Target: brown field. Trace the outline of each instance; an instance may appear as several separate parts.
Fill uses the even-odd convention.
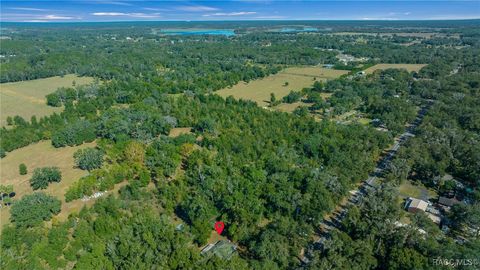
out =
[[[366,75],[367,74],[372,74],[374,71],[378,70],[395,69],[404,69],[410,72],[414,71],[417,72],[422,68],[428,64],[377,64],[365,70]]]
[[[297,108],[301,106],[308,106],[311,104],[302,103],[304,102],[298,101],[300,102],[288,103],[282,103],[274,107],[274,109],[283,112],[292,112]]]
[[[183,128],[172,128],[168,136],[172,138],[177,137],[184,134],[190,134],[192,133],[191,130],[193,128],[189,127],[185,127]]]
[[[314,77],[318,80],[324,80],[337,78],[344,74],[348,73],[347,71],[321,68],[322,67],[290,67],[292,68],[287,68],[276,74],[247,83],[245,82],[241,82],[230,88],[225,88],[215,93],[223,97],[233,96],[235,98],[240,99],[251,100],[257,102],[259,106],[268,106],[270,98],[270,93],[274,93],[277,99],[280,99],[288,94],[292,90],[298,91],[306,87],[310,87],[314,82]],[[289,83],[289,86],[284,86],[285,81]]]
[[[5,185],[13,185],[14,192],[18,195],[13,199],[17,200],[26,194],[29,194],[33,192],[29,181],[35,168],[51,166],[59,167],[62,174],[62,180],[58,183],[51,183],[48,188],[41,191],[56,197],[62,201],[62,211],[60,216],[66,218],[71,211],[80,209],[86,203],[79,200],[66,204],[64,199],[64,195],[69,186],[83,176],[87,174],[87,172],[74,167],[73,153],[77,150],[82,148],[95,146],[95,143],[89,143],[74,147],[54,148],[49,141],[44,141],[9,152],[6,157],[0,159],[0,184]],[[10,214],[8,208],[3,207],[0,211],[0,225],[8,223]],[[23,162],[28,169],[28,175],[20,175],[18,167]]]
[[[54,77],[33,80],[0,84],[0,126],[6,126],[6,117],[18,115],[29,121],[31,116],[35,115],[39,117],[45,116],[53,113],[62,111],[62,108],[57,108],[46,106],[46,95],[53,92],[60,87],[71,87],[74,80],[77,85],[88,84],[95,80],[91,77],[81,77],[71,74],[63,77],[58,76]]]
[[[282,103],[274,107],[274,109],[283,112],[292,112],[297,108],[301,106],[305,106],[308,107],[314,104],[312,103],[308,103],[300,101],[299,102],[295,102],[290,104],[288,103]],[[334,94],[332,93],[320,93],[320,96],[325,100],[326,100]]]

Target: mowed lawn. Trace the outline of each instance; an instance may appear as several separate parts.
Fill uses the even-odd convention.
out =
[[[62,201],[62,214],[64,215],[74,210],[80,210],[83,205],[79,205],[75,207],[71,204],[77,201],[66,204],[64,199],[64,195],[69,186],[83,176],[87,174],[87,172],[74,167],[74,160],[73,155],[76,150],[88,147],[94,147],[96,143],[89,143],[73,147],[55,148],[51,145],[51,141],[43,141],[9,152],[5,157],[0,160],[0,184],[5,185],[13,185],[14,190],[17,194],[14,200],[19,200],[23,195],[33,193],[29,180],[35,168],[51,166],[55,166],[59,168],[62,174],[62,180],[58,183],[52,183],[43,191],[58,198]],[[0,211],[0,225],[8,223],[10,214],[9,211],[10,207],[3,207]],[[28,169],[28,175],[19,175],[19,164],[24,163]]]
[[[311,87],[314,82],[314,78],[325,81],[325,80],[337,78],[344,74],[348,73],[347,71],[321,68],[323,67],[291,67],[283,70],[276,74],[260,79],[249,82],[250,83],[241,82],[230,88],[225,88],[216,92],[220,96],[225,97],[232,96],[237,99],[251,100],[256,102],[260,106],[269,106],[270,94],[274,93],[277,99],[280,99],[288,94],[291,90],[298,91],[306,87]],[[288,82],[288,86],[285,86],[285,82]]]
[[[428,64],[377,64],[365,70],[366,75],[367,74],[372,74],[374,71],[378,70],[395,69],[404,69],[410,72],[414,71],[417,72],[422,68]]]
[[[46,95],[55,91],[60,87],[72,87],[74,80],[77,86],[94,82],[94,78],[90,77],[79,77],[73,74],[69,74],[62,77],[59,76],[33,80],[0,84],[0,122],[1,126],[6,126],[6,120],[8,116],[13,116],[18,115],[29,121],[31,116],[35,115],[39,118],[62,110],[62,108],[57,108],[46,106]]]

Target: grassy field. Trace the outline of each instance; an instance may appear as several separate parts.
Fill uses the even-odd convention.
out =
[[[414,184],[410,181],[406,180],[402,182],[402,183],[399,187],[399,193],[400,197],[405,197],[403,198],[410,197],[419,198],[423,195],[424,195],[430,198],[434,198],[438,196],[438,195],[435,191],[435,190],[428,188],[421,184]]]
[[[73,167],[74,163],[73,154],[76,150],[87,147],[93,147],[95,143],[84,144],[80,146],[59,148],[54,148],[49,141],[42,141],[13,151],[0,160],[0,184],[5,185],[13,185],[13,189],[17,194],[14,199],[17,200],[26,194],[33,193],[29,180],[35,168],[50,166],[56,166],[61,170],[62,176],[61,182],[57,183],[52,183],[43,191],[58,198],[62,201],[62,211],[61,215],[67,217],[70,212],[74,210],[80,210],[83,202],[79,200],[66,204],[64,199],[64,195],[68,187],[88,172]],[[9,222],[9,208],[2,208],[0,211],[0,226]],[[18,167],[23,162],[28,169],[28,175],[20,175]]]
[[[309,106],[312,104],[308,104],[300,101],[299,102],[289,103],[282,103],[274,107],[274,109],[283,112],[292,112],[297,108],[301,106]]]
[[[34,80],[0,84],[0,118],[1,126],[6,126],[6,117],[11,116],[19,115],[28,120],[34,115],[38,117],[48,115],[54,112],[58,112],[63,109],[46,106],[46,95],[53,92],[60,87],[71,87],[74,80],[77,85],[87,84],[92,82],[95,80],[90,77],[81,77],[71,74],[60,78],[59,76]]]
[[[192,134],[191,130],[193,129],[190,127],[184,127],[182,128],[172,128],[168,136],[172,138],[177,137],[181,135],[188,134]]]
[[[270,93],[274,93],[277,99],[280,99],[288,94],[292,90],[298,91],[306,87],[312,86],[314,82],[314,77],[318,80],[325,80],[339,77],[344,74],[348,73],[347,71],[321,68],[322,67],[290,67],[292,68],[287,68],[276,74],[247,83],[245,82],[241,82],[231,88],[227,88],[217,91],[217,94],[223,97],[233,96],[235,98],[255,101],[261,106],[268,106],[270,98]],[[288,86],[284,86],[285,82],[288,82]]]
[[[377,64],[365,70],[365,74],[370,74],[377,70],[396,69],[404,69],[410,72],[414,71],[417,72],[427,64]]]

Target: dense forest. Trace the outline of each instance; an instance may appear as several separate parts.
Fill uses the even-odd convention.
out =
[[[99,25],[48,25],[40,26],[7,24],[2,34],[12,37],[1,41],[1,55],[0,82],[12,82],[72,73],[98,78],[93,84],[58,89],[46,97],[48,106],[64,108],[62,112],[39,118],[12,117],[0,131],[2,157],[14,150],[42,140],[51,140],[53,147],[60,148],[96,141],[96,147],[76,151],[74,157],[76,166],[89,173],[68,188],[64,201],[71,202],[126,182],[117,194],[110,194],[60,222],[54,216],[60,212],[61,201],[39,190],[14,202],[11,208],[11,223],[1,230],[1,269],[436,269],[449,266],[433,265],[433,259],[477,259],[480,252],[479,226],[480,222],[480,34],[477,21],[427,24],[428,30],[443,33],[447,37],[426,39],[373,35],[336,35],[325,33],[282,33],[264,30],[278,25],[246,22],[236,27],[236,36],[164,36],[151,31],[156,25],[147,23]],[[274,74],[286,66],[338,64],[337,51],[369,60],[353,64],[350,74],[292,93],[282,100],[288,103],[304,98],[310,103],[309,112],[323,110],[325,119],[319,121],[308,113],[287,113],[261,108],[254,102],[215,95],[215,90]],[[454,206],[447,217],[452,230],[445,232],[422,213],[415,214],[410,226],[400,227],[395,223],[405,215],[398,203],[398,187],[402,181],[415,181],[440,192],[446,188],[440,179],[446,174],[454,176],[465,188],[459,191],[468,203]],[[400,150],[383,176],[381,186],[368,193],[361,203],[351,206],[339,229],[335,229],[321,245],[316,245],[304,256],[304,252],[320,234],[319,223],[362,181],[373,171],[378,160],[415,119],[420,107],[429,102],[433,104],[414,135]],[[203,256],[199,249],[207,244],[216,219],[226,223],[223,235],[238,246],[235,256],[225,259],[218,256]],[[333,31],[389,32],[393,26],[409,33],[416,22],[394,22],[375,27],[334,22],[314,27],[333,27]],[[358,64],[369,67],[376,63],[422,63],[429,64],[418,72],[389,69],[357,77]],[[331,118],[354,109],[384,125],[384,131],[373,124],[337,123]],[[31,186],[43,190],[51,182],[61,181],[61,176],[53,166],[36,170]],[[190,132],[176,137],[168,136],[173,128],[190,128]],[[186,226],[179,230],[173,220],[180,220]],[[419,41],[411,46],[399,45],[414,40]],[[332,94],[326,101],[319,96],[325,93]],[[474,269],[462,264],[459,269]],[[458,33],[458,39],[447,36]]]

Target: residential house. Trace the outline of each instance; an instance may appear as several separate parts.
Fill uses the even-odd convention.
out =
[[[405,209],[409,212],[413,213],[420,212],[420,211],[425,212],[428,206],[428,202],[418,199],[410,197],[406,200]]]

